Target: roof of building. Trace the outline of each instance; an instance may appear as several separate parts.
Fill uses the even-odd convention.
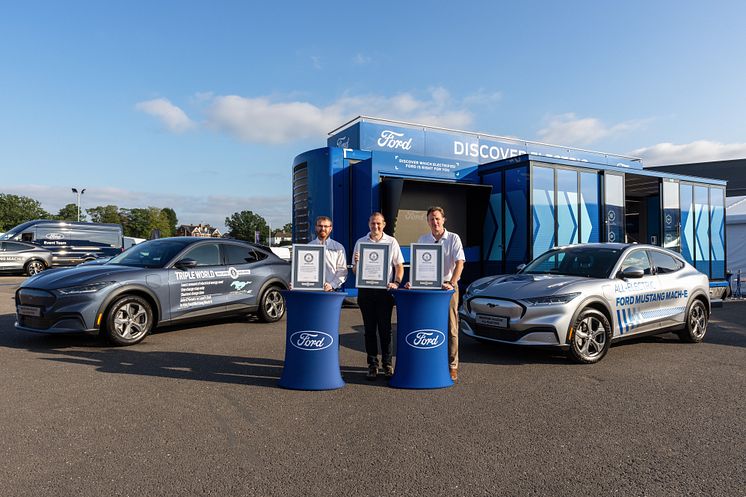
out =
[[[699,176],[705,175],[709,178],[719,179],[727,181],[726,196],[739,196],[746,195],[746,158],[742,159],[724,160],[706,162],[702,162],[668,165],[649,167],[647,169],[670,173],[686,175]]]

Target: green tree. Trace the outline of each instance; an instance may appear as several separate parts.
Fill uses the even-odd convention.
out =
[[[61,209],[56,217],[57,219],[65,221],[78,221],[78,206],[74,203],[69,203]],[[86,221],[86,215],[84,211],[81,211],[80,216],[80,221],[82,222]]]
[[[167,235],[162,236],[174,236],[176,232],[178,226],[178,220],[177,216],[175,212],[172,208],[162,208],[163,215],[164,214],[168,220],[169,231]]]
[[[119,208],[115,205],[108,205],[104,206],[99,206],[86,209],[91,218],[91,221],[97,223],[106,223],[123,224]]]
[[[48,212],[43,209],[38,201],[28,197],[9,194],[0,194],[0,231],[6,231],[18,225],[30,220],[39,219],[48,219],[52,217]]]
[[[154,229],[160,230],[160,237],[166,237],[171,235],[170,221],[163,209],[155,207],[144,208],[122,209],[120,212],[125,236],[129,236],[141,238],[151,238]]]
[[[244,211],[233,213],[230,217],[226,217],[225,224],[230,230],[229,234],[234,238],[254,242],[255,240],[255,232],[259,230],[260,236],[260,243],[267,244],[268,227],[265,219],[261,216],[250,211]]]
[[[292,233],[292,223],[288,223],[283,226],[282,231],[288,233]]]

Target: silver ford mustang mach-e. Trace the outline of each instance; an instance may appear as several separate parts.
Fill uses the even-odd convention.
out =
[[[568,351],[571,358],[580,363],[595,363],[603,358],[612,342],[639,335],[676,331],[684,342],[700,342],[704,339],[710,314],[709,280],[674,252],[652,245],[600,243],[559,247],[544,253],[514,274],[481,278],[470,285],[465,293],[460,311],[460,325],[462,332],[479,340],[524,345],[557,347]]]

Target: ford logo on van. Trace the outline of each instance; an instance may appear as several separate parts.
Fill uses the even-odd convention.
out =
[[[290,343],[295,347],[302,350],[313,351],[322,350],[327,348],[332,345],[333,341],[332,336],[326,333],[318,331],[312,331],[300,331],[293,333],[290,337]]]
[[[46,240],[47,239],[54,240],[59,240],[64,239],[64,234],[62,233],[56,233],[52,232],[45,235]]]
[[[422,329],[411,332],[405,337],[406,343],[412,347],[420,349],[429,349],[436,348],[444,344],[446,340],[445,334],[440,331],[432,329]]]

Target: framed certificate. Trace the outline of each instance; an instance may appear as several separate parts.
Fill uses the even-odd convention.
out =
[[[390,245],[386,243],[359,243],[359,257],[356,270],[356,288],[367,288],[386,289],[390,276]]]
[[[322,245],[300,244],[293,245],[292,262],[292,288],[299,290],[313,290],[324,291],[324,279],[325,247]]]
[[[444,278],[444,259],[443,246],[439,244],[413,243],[411,247],[410,287],[414,289],[441,289]]]

